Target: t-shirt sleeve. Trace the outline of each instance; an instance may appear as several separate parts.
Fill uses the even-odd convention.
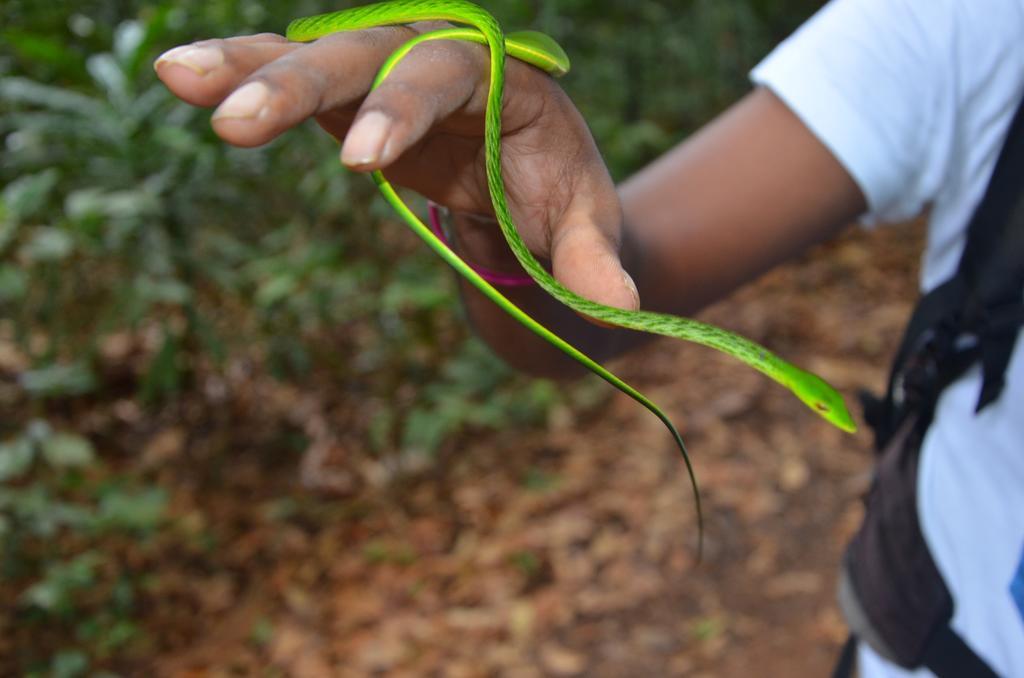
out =
[[[833,0],[769,55],[750,73],[753,83],[769,88],[782,99],[847,169],[864,194],[869,207],[865,222],[908,220],[920,213],[939,191],[953,152],[955,104],[947,66],[955,30],[952,0]]]

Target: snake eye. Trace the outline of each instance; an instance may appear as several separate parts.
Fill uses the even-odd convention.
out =
[[[830,413],[830,408],[825,404],[818,401],[815,405],[816,410],[821,413]]]

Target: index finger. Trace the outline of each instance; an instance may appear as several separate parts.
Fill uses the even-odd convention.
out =
[[[266,33],[249,36],[204,40],[172,48],[159,56],[153,64],[157,75],[174,94],[186,102],[197,106],[208,107],[217,105],[237,86],[238,82],[260,67],[300,47],[275,34]]]
[[[309,44],[288,42],[278,37],[259,36],[201,42],[184,51],[173,50],[159,59],[156,65],[159,76],[176,95],[193,105],[219,106],[213,117],[214,130],[227,142],[241,146],[257,146],[268,142],[289,128],[314,115],[358,103],[367,92],[378,69],[389,54],[415,33],[410,29],[401,27],[382,27],[362,31],[331,34]]]

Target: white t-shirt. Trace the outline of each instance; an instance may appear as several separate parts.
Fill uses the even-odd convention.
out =
[[[833,0],[753,71],[752,80],[775,91],[834,154],[858,183],[870,205],[866,223],[902,221],[931,207],[928,243],[924,256],[921,286],[928,291],[955,272],[964,244],[966,224],[983,195],[1011,120],[1024,92],[1024,0]],[[922,531],[956,604],[952,627],[1002,676],[1024,676],[1024,338],[1018,341],[1001,398],[976,417],[974,411],[981,383],[977,367],[945,391],[922,449],[918,503]],[[932,675],[928,672],[908,673],[883,660],[862,645],[860,654],[862,677]]]

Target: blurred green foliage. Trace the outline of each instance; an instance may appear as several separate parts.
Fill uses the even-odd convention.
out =
[[[33,648],[15,648],[20,668],[43,675],[82,675],[94,659],[103,660],[116,654],[139,636],[134,617],[136,589],[141,575],[115,557],[109,548],[113,540],[126,538],[143,543],[164,521],[166,493],[158,487],[139,487],[136,481],[109,473],[86,437],[54,430],[45,421],[33,420],[17,435],[0,443],[0,581],[15,584],[21,590],[15,602],[20,623],[30,628],[63,627],[75,644],[56,649],[49,657]]]
[[[25,648],[18,667],[34,675],[77,676],[106,664],[140,637],[133,608],[141,574],[116,560],[105,548],[113,534],[142,539],[166,521],[166,496],[141,477],[119,475],[87,438],[44,422],[80,399],[113,397],[100,360],[106,341],[125,334],[140,337],[144,348],[129,395],[154,408],[189,395],[198,372],[220,370],[235,356],[255,357],[280,379],[327,378],[373,406],[362,434],[376,453],[430,453],[459,431],[502,428],[541,420],[560,395],[553,385],[516,378],[471,338],[459,320],[451,275],[393,221],[369,182],[341,171],[332,140],[308,125],[259,150],[228,149],[209,131],[207,113],[175,101],[155,79],[150,64],[163,49],[200,38],[283,29],[289,18],[345,5],[318,1],[188,0],[181,2],[4,0],[0,5],[0,344],[13,345],[28,363],[15,375],[19,398],[0,425],[0,582],[17,587],[22,622],[67,626],[67,647],[52,650]],[[575,71],[563,82],[591,125],[615,176],[623,178],[743,95],[748,69],[819,4],[818,0],[565,0],[558,2],[497,0],[485,4],[510,28],[536,28],[556,36],[572,57]]]

